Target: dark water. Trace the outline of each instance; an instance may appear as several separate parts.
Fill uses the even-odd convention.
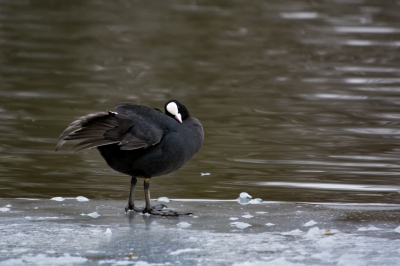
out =
[[[346,1],[194,1],[190,4],[181,1],[0,1],[0,198],[74,196],[102,199],[127,199],[130,179],[109,169],[95,149],[75,154],[65,149],[54,153],[58,136],[73,119],[88,113],[111,110],[118,101],[130,101],[161,108],[169,98],[179,99],[204,126],[206,140],[200,152],[183,168],[173,174],[153,179],[151,189],[153,197],[233,199],[243,191],[265,200],[347,202],[400,203],[400,66],[400,1]]]

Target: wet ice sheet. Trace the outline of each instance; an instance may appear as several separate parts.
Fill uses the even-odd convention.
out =
[[[0,212],[0,265],[67,265],[71,263],[78,265],[227,265],[353,265],[355,260],[360,265],[395,265],[400,263],[400,205],[357,205],[335,204],[323,205],[303,203],[265,203],[257,205],[241,205],[234,201],[194,201],[188,202],[172,200],[167,204],[175,210],[195,212],[195,216],[174,218],[164,218],[131,213],[124,215],[125,201],[101,201],[91,200],[86,202],[41,200],[33,201],[18,199],[1,199],[0,206],[11,205],[8,212]],[[99,213],[99,217],[95,219],[81,213]]]

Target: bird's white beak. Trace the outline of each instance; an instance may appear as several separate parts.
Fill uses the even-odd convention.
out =
[[[179,113],[175,115],[176,120],[178,120],[181,124],[182,122],[182,118],[180,113]]]

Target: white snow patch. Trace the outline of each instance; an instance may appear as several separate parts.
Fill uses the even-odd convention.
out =
[[[80,196],[76,197],[76,200],[79,202],[84,202],[89,201],[89,199],[83,196]]]
[[[212,175],[210,173],[201,173],[201,176],[205,176]]]
[[[157,201],[162,202],[170,202],[170,199],[167,197],[159,197],[157,200]]]
[[[5,206],[9,208],[13,206],[11,204],[7,204],[7,205]]]
[[[58,201],[60,202],[66,200],[62,197],[54,197],[49,200]]]
[[[254,213],[258,214],[265,214],[269,213],[264,211],[261,211],[257,212]]]
[[[247,218],[248,219],[253,217],[255,217],[249,214],[245,214],[247,215],[242,215],[243,218]]]
[[[98,218],[100,216],[97,212],[93,212],[86,215],[89,216],[93,218]]]
[[[180,249],[170,253],[170,255],[178,255],[184,253],[197,252],[201,251],[201,249],[191,248],[188,248],[184,249]]]
[[[232,220],[238,220],[240,218],[232,217],[228,219]]]
[[[10,208],[5,207],[1,207],[3,208],[0,208],[0,212],[5,212],[10,211]]]
[[[264,225],[268,226],[272,226],[276,224],[274,224],[269,222]]]
[[[318,223],[313,220],[310,220],[310,221],[302,225],[306,227],[312,226]]]
[[[381,230],[381,229],[374,226],[371,226],[367,227],[362,227],[358,228],[358,231],[374,231]]]
[[[241,222],[233,222],[232,221],[231,226],[235,226],[240,229],[244,229],[253,225],[247,223]]]
[[[187,228],[191,226],[191,224],[186,222],[181,222],[176,225],[180,228]]]

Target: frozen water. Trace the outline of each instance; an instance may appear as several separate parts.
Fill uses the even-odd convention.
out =
[[[5,207],[1,207],[3,208],[0,208],[0,212],[6,212],[10,211],[10,208]]]
[[[306,227],[312,226],[318,223],[313,220],[310,220],[310,221],[302,225]]]
[[[210,173],[201,173],[201,176],[205,176],[212,175]]]
[[[93,218],[97,218],[101,216],[96,212],[93,212],[86,215],[89,216]]]
[[[68,265],[82,263],[86,262],[87,260],[86,258],[71,256],[67,253],[66,253],[61,256],[57,257],[50,257],[44,254],[39,254],[35,256],[29,255],[22,255],[21,258],[14,259],[10,259],[3,261],[0,262],[1,266],[9,266],[32,265]]]
[[[186,222],[181,222],[176,225],[180,228],[187,228],[191,226],[191,224]]]
[[[400,265],[400,232],[398,218],[400,214],[400,205],[371,205],[321,204],[264,202],[260,205],[240,205],[235,202],[220,202],[214,205],[199,201],[188,202],[171,200],[170,208],[181,212],[189,210],[196,213],[197,219],[189,216],[171,217],[146,216],[132,211],[125,215],[121,209],[127,202],[106,200],[108,201],[92,200],[83,204],[73,200],[61,207],[59,202],[47,200],[32,201],[12,199],[0,200],[0,207],[9,203],[17,210],[0,214],[0,265],[169,265],[299,265],[354,265],[355,260],[358,265]],[[243,214],[262,212],[268,207],[268,215],[255,215],[251,219],[251,224],[243,222]],[[89,219],[78,214],[88,213],[90,209],[103,214],[97,219]],[[306,221],[310,221],[318,217],[319,227],[302,227]],[[176,224],[186,223],[191,225],[183,230]],[[363,227],[369,229],[376,227],[381,230],[359,231]],[[301,206],[302,212],[296,214],[297,206]],[[239,218],[235,222],[229,218]],[[60,219],[49,219],[56,216]],[[106,236],[111,231],[111,237]],[[36,205],[39,209],[33,210]]]
[[[269,212],[261,211],[259,211],[254,213],[258,214],[267,214]]]
[[[240,218],[232,217],[228,219],[232,220],[238,220]]]
[[[9,208],[13,206],[11,204],[7,204],[7,205],[5,206]]]
[[[80,202],[84,202],[89,201],[89,199],[85,197],[81,196],[77,196],[79,197],[76,197],[76,200]]]
[[[59,201],[60,202],[66,200],[62,197],[54,197],[50,199],[54,201]]]
[[[231,225],[234,226],[235,226],[240,229],[244,229],[248,227],[253,226],[251,224],[243,222],[232,222]]]
[[[400,226],[399,226],[395,229],[395,233],[396,232],[400,233]]]
[[[242,215],[243,218],[247,218],[248,219],[253,217],[255,217],[249,214],[245,214],[247,215]]]
[[[162,202],[170,202],[169,198],[167,197],[159,197],[157,200],[157,201]]]

